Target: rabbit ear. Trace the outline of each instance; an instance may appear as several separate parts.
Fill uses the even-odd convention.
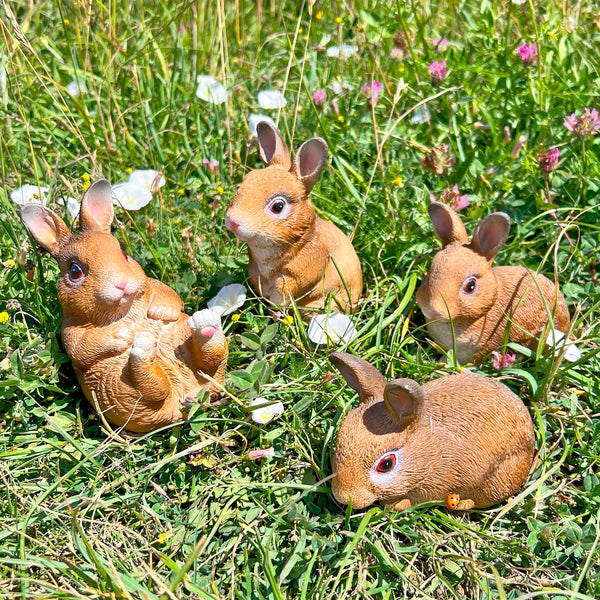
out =
[[[40,246],[49,252],[52,257],[56,258],[61,245],[66,239],[70,238],[70,232],[67,226],[61,218],[50,210],[39,204],[25,204],[20,211],[20,216],[22,221],[32,236]]]
[[[422,388],[418,383],[410,379],[405,378],[392,381],[385,385],[384,396],[385,407],[390,416],[406,425],[418,417],[424,403],[425,398]]]
[[[259,147],[259,152],[261,159],[266,166],[274,164],[289,170],[291,164],[290,153],[279,131],[272,125],[265,121],[260,121],[257,125],[257,136]]]
[[[80,212],[80,226],[81,230],[99,231],[105,233],[110,233],[110,227],[114,216],[112,200],[112,188],[109,182],[105,179],[97,179],[89,188],[84,195],[81,203]]]
[[[468,242],[468,236],[466,230],[462,221],[456,212],[447,205],[440,202],[434,201],[428,207],[428,211],[437,237],[442,241],[443,247],[454,244],[464,244]]]
[[[506,213],[498,212],[489,215],[482,220],[477,227],[474,232],[471,245],[474,251],[491,261],[493,260],[501,246],[506,242],[510,229],[510,218]]]
[[[328,154],[328,146],[324,139],[319,137],[310,139],[301,145],[295,156],[291,171],[297,175],[304,185],[307,193],[310,192],[318,179],[325,166]]]
[[[387,382],[382,374],[376,368],[366,361],[348,353],[336,352],[329,355],[330,360],[342,375],[350,387],[358,393],[360,402],[368,402],[372,400],[381,398]]]

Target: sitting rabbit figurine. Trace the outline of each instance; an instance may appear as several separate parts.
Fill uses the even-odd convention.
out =
[[[289,151],[278,130],[266,122],[259,122],[257,129],[259,153],[267,168],[249,172],[244,178],[226,213],[225,226],[248,245],[250,279],[256,291],[275,304],[287,304],[294,300],[299,306],[323,308],[328,295],[332,294],[341,309],[347,311],[356,303],[362,293],[362,274],[359,260],[348,237],[333,224],[318,217],[308,196],[325,166],[328,152],[326,142],[321,138],[310,139],[299,148],[292,165]]]
[[[463,222],[453,209],[441,202],[432,202],[428,208],[435,232],[443,247],[433,258],[429,271],[416,294],[416,301],[428,321],[427,328],[434,341],[447,351],[453,348],[453,328],[456,347],[456,359],[462,364],[472,362],[478,365],[485,356],[502,345],[507,327],[509,331],[508,341],[534,349],[552,314],[555,329],[566,333],[571,322],[564,297],[553,283],[542,275],[532,276],[526,268],[515,266],[491,267],[492,261],[507,238],[510,228],[510,219],[504,212],[493,213],[484,218],[476,228],[470,244]]]
[[[63,310],[62,339],[84,393],[90,402],[96,403],[109,422],[135,432],[147,432],[182,420],[186,407],[206,385],[214,395],[218,390],[204,374],[219,383],[223,381],[228,354],[228,346],[222,329],[219,315],[208,310],[197,311],[191,318],[182,312],[183,304],[177,293],[159,281],[146,277],[141,267],[121,250],[118,240],[109,233],[113,218],[112,189],[108,181],[101,179],[93,183],[84,195],[80,210],[80,233],[72,234],[59,216],[41,205],[29,204],[21,208],[21,219],[33,237],[59,263],[58,297]]]
[[[360,509],[376,502],[401,510],[428,501],[446,502],[449,495],[458,495],[461,500],[451,507],[463,510],[494,505],[516,493],[527,478],[534,457],[535,441],[532,420],[522,401],[503,384],[495,380],[469,373],[445,376],[421,385],[410,379],[397,379],[388,383],[377,369],[362,359],[348,353],[333,353],[329,357],[347,382],[359,395],[360,404],[345,417],[338,434],[333,462],[332,490],[338,502]]]

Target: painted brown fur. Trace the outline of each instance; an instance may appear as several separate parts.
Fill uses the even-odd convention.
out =
[[[227,210],[225,225],[248,246],[250,279],[257,292],[276,304],[290,304],[292,299],[301,307],[323,307],[330,293],[342,310],[348,310],[360,297],[362,290],[362,275],[359,260],[348,237],[333,224],[318,217],[309,198],[309,194],[325,166],[328,151],[325,141],[319,137],[309,140],[300,147],[292,164],[289,151],[279,132],[268,123],[260,122],[257,128],[260,155],[267,168],[249,172],[244,178],[237,193]]]
[[[485,356],[502,345],[506,329],[509,328],[509,341],[535,349],[551,314],[555,329],[565,333],[570,323],[569,312],[563,296],[553,283],[542,275],[532,276],[526,268],[514,266],[491,267],[499,248],[506,242],[510,228],[510,218],[504,213],[494,213],[483,219],[476,229],[470,244],[464,225],[455,211],[440,202],[432,202],[428,209],[437,236],[442,242],[442,249],[434,256],[428,273],[416,294],[416,300],[428,322],[427,328],[433,339],[445,350],[453,349],[452,323],[456,343],[457,359],[462,364],[472,362],[478,365]]]
[[[448,375],[421,385],[410,379],[398,379],[388,383],[377,369],[362,359],[346,353],[333,353],[330,358],[349,384],[359,395],[360,404],[345,417],[338,434],[333,462],[332,490],[338,501],[360,509],[376,502],[401,510],[426,501],[445,502],[450,493],[461,496],[457,509],[492,506],[516,493],[526,480],[532,463],[535,441],[532,420],[522,401],[500,382],[472,374]]]
[[[62,339],[85,395],[93,403],[93,395],[108,421],[135,432],[147,432],[183,419],[186,404],[193,400],[202,387],[209,386],[213,394],[217,391],[202,374],[222,383],[229,350],[218,315],[207,310],[196,312],[191,318],[182,312],[184,305],[175,291],[155,279],[147,278],[139,265],[123,253],[117,239],[109,233],[113,215],[110,183],[102,179],[93,183],[82,199],[80,215],[81,232],[73,235],[61,218],[41,205],[25,205],[21,211],[21,218],[33,237],[59,263],[58,297],[63,310]]]

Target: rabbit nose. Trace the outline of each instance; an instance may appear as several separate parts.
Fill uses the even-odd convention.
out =
[[[230,230],[234,233],[236,233],[240,226],[240,224],[229,216],[230,215],[226,215],[225,220],[225,224],[226,228]]]

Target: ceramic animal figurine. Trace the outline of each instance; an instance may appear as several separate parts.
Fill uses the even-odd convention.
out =
[[[428,331],[435,342],[448,351],[453,348],[453,328],[458,362],[479,364],[485,356],[502,346],[506,329],[510,330],[507,340],[534,349],[551,316],[555,329],[564,333],[568,330],[570,322],[569,312],[564,298],[553,282],[541,275],[532,275],[527,269],[517,266],[492,267],[492,263],[498,251],[507,239],[510,228],[510,219],[505,213],[499,212],[488,215],[477,225],[470,244],[463,222],[453,209],[441,202],[432,202],[428,209],[436,235],[442,242],[442,249],[434,256],[429,271],[416,294],[416,301],[426,318]]]
[[[517,492],[526,480],[533,460],[535,439],[532,420],[522,401],[504,385],[496,380],[468,373],[445,376],[421,385],[412,379],[398,379],[388,382],[373,365],[349,353],[333,353],[329,357],[347,382],[359,395],[359,405],[345,417],[338,434],[333,462],[332,490],[338,501],[359,510],[375,502],[401,510],[428,501],[447,502],[452,495],[452,509],[463,510],[486,507],[499,503]]]
[[[333,224],[318,217],[309,198],[310,193],[325,166],[328,153],[327,143],[321,138],[311,138],[298,149],[292,164],[289,151],[278,130],[267,122],[261,122],[256,126],[260,157],[267,167],[247,173],[226,212],[225,225],[248,246],[250,279],[257,292],[275,304],[290,304],[292,299],[301,307],[323,307],[328,296],[332,295],[341,310],[348,311],[358,300],[362,291],[362,276],[360,262],[348,237]]]
[[[145,275],[140,265],[122,251],[117,239],[109,233],[113,218],[112,189],[108,181],[101,179],[93,183],[83,197],[80,212],[80,232],[72,234],[59,216],[41,205],[25,205],[21,210],[21,219],[33,237],[57,262],[60,268],[58,298],[63,310],[62,339],[85,395],[113,424],[135,432],[146,432],[183,420],[186,409],[203,387],[208,386],[213,395],[218,391],[205,375],[218,382],[223,381],[228,354],[228,346],[222,329],[219,315],[208,310],[198,311],[191,318],[184,313],[182,300],[170,287]]]

